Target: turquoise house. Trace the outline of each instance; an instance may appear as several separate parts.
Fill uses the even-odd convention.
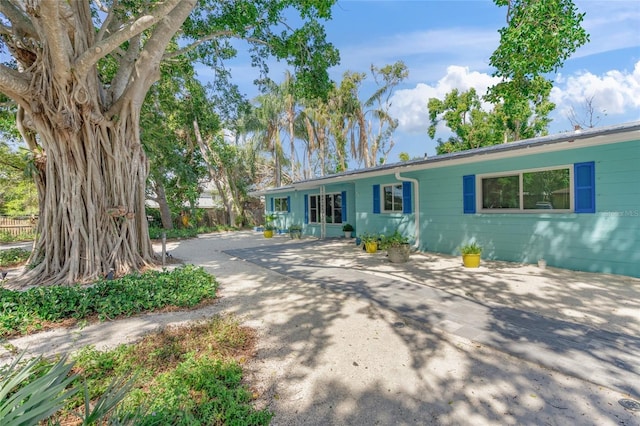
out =
[[[358,236],[364,233],[389,234],[397,230],[408,237],[418,250],[456,255],[461,244],[475,241],[483,247],[483,258],[528,263],[546,259],[547,265],[576,270],[618,274],[640,277],[640,121],[614,126],[575,131],[461,152],[335,174],[254,193],[264,196],[267,213],[277,215],[276,226],[284,230],[293,224],[303,225],[303,234],[320,238],[341,237],[344,223],[352,224]]]

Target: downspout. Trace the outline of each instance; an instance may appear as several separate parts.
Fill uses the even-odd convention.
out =
[[[396,172],[395,177],[400,181],[406,181],[414,183],[415,189],[415,207],[414,211],[415,219],[415,242],[413,246],[415,249],[419,249],[420,243],[420,213],[419,194],[420,192],[419,187],[419,183],[418,179],[405,177],[400,176],[400,172]]]

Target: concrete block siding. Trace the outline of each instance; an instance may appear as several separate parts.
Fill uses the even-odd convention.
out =
[[[266,194],[268,207],[270,197],[290,196],[290,212],[278,213],[282,224],[287,226],[293,223],[303,224],[305,235],[321,236],[321,225],[305,223],[305,196],[319,194],[322,184],[326,194],[344,192],[346,196],[346,221],[354,226],[358,235],[366,232],[388,234],[397,230],[412,238],[419,236],[418,246],[419,250],[458,255],[458,246],[474,240],[484,247],[483,258],[529,263],[535,263],[543,257],[549,265],[568,269],[619,274],[640,277],[640,141],[636,127],[628,138],[616,136],[617,140],[573,142],[565,140],[548,146],[533,144],[509,151],[505,149],[486,150],[461,158],[403,164],[341,175],[339,180],[320,179]],[[568,165],[572,170],[575,163],[594,162],[595,190],[595,213],[556,212],[549,210],[518,212],[484,212],[479,209],[471,214],[463,212],[463,176],[512,172]],[[418,179],[417,188],[412,182],[413,204],[411,213],[374,213],[374,185],[401,184],[395,172],[406,178]],[[342,236],[342,224],[326,224],[325,237]],[[415,214],[419,214],[419,230],[415,224]]]
[[[621,144],[607,145],[469,164],[426,171],[421,175],[421,250],[453,254],[462,243],[472,240],[479,242],[484,247],[483,258],[532,263],[543,257],[549,265],[570,269],[640,276],[640,140]],[[496,173],[542,167],[559,166],[589,161],[595,161],[596,213],[486,213],[462,214],[462,176],[470,174]]]

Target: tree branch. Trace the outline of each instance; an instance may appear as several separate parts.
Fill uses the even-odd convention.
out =
[[[25,76],[25,75],[17,71],[2,64],[0,64],[0,91],[19,103],[30,92],[30,82]]]
[[[10,27],[5,26],[0,24],[0,34],[11,36],[13,33]]]
[[[86,50],[83,54],[79,56],[74,65],[74,74],[81,76],[85,75],[91,67],[97,63],[97,61],[109,54],[109,53],[134,36],[150,28],[162,20],[167,16],[177,7],[182,5],[180,0],[167,0],[160,4],[148,13],[142,16],[108,37],[99,41],[92,47]],[[190,5],[189,13],[195,5],[192,1],[185,2]],[[175,34],[175,29],[171,34]]]
[[[178,4],[159,21],[151,36],[146,43],[138,58],[131,72],[126,90],[119,96],[117,101],[112,106],[105,116],[110,117],[117,112],[125,98],[134,103],[142,103],[148,89],[160,76],[159,65],[163,55],[170,41],[192,11],[196,4],[197,0],[178,0]]]
[[[107,14],[106,18],[104,19],[96,37],[96,40],[99,41],[103,40],[104,37],[108,30],[111,23],[114,18],[118,5],[118,1],[114,0],[112,6],[108,10],[104,8],[104,5],[99,1],[101,0],[96,0],[97,5],[100,10]]]
[[[129,77],[134,66],[136,58],[138,57],[140,51],[141,35],[139,34],[130,39],[128,50],[118,59],[119,65],[118,70],[114,78],[113,78],[109,92],[110,101],[119,97],[123,93],[127,86]],[[118,48],[118,54],[121,48]]]
[[[0,0],[0,13],[4,15],[11,22],[16,34],[21,37],[25,36],[36,37],[37,32],[28,16],[27,16],[23,10],[12,3],[8,0]]]
[[[246,38],[239,36],[233,31],[219,31],[197,40],[190,44],[180,49],[171,52],[167,52],[163,57],[163,59],[172,59],[185,53],[195,49],[195,48],[204,43],[219,37],[231,37],[241,39],[258,44],[268,45],[268,43],[263,40],[258,39],[254,38]]]
[[[64,84],[70,80],[70,57],[73,51],[70,40],[66,37],[67,31],[62,27],[64,20],[59,9],[65,5],[57,0],[42,0],[40,4],[40,14],[47,17],[40,20],[44,38],[46,39],[49,47],[52,64],[52,73],[55,79]]]

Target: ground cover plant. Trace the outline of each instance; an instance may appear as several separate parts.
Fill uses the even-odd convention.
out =
[[[19,248],[10,248],[12,249],[0,250],[0,267],[7,267],[19,265],[25,262],[29,258],[31,251]]]
[[[255,394],[242,383],[242,364],[254,354],[255,334],[252,329],[240,326],[237,320],[230,316],[216,316],[208,321],[180,327],[171,327],[145,337],[140,343],[121,346],[103,353],[90,346],[83,348],[72,360],[64,376],[73,378],[74,383],[66,388],[82,392],[70,391],[66,393],[63,408],[60,402],[46,424],[220,425],[268,425],[272,416],[267,410],[258,410],[251,405]],[[61,370],[59,364],[49,360],[40,371]],[[43,387],[34,393],[36,397],[25,399],[26,403],[39,400],[39,393],[47,390]],[[6,420],[0,411],[0,424]],[[30,383],[36,382],[37,377],[30,377]],[[86,422],[91,417],[96,423]],[[18,393],[29,384],[25,383]],[[103,407],[99,412],[95,407]],[[63,377],[57,377],[60,383]]]
[[[202,268],[186,265],[170,271],[151,271],[133,274],[114,280],[101,280],[90,286],[57,286],[37,287],[24,291],[0,289],[0,337],[8,337],[40,330],[65,321],[75,321],[95,318],[99,320],[113,319],[119,316],[127,316],[147,311],[173,307],[188,308],[211,301],[215,298],[218,282]]]
[[[32,241],[36,238],[34,233],[22,233],[18,235],[13,235],[6,231],[0,231],[0,243],[6,243],[26,241]]]
[[[167,239],[193,238],[200,234],[224,231],[238,230],[237,228],[224,225],[210,226],[203,226],[187,228],[181,228],[167,229],[156,227],[149,227],[149,235],[151,239],[161,239],[164,232]]]

